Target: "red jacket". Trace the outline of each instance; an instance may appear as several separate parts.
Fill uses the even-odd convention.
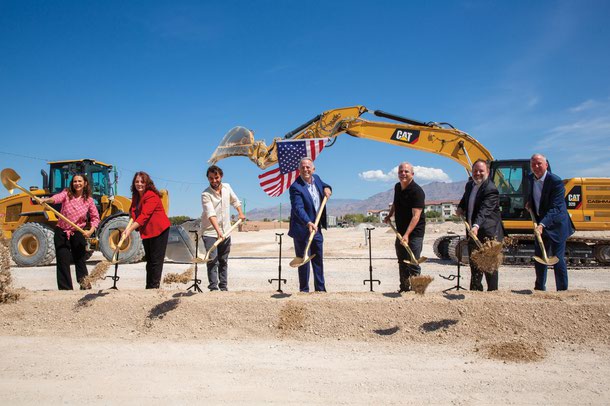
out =
[[[151,190],[147,190],[141,198],[137,207],[135,206],[133,200],[130,210],[131,217],[140,225],[139,230],[142,239],[146,239],[156,237],[166,230],[171,225],[159,196]]]

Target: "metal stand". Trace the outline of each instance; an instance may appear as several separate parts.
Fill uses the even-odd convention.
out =
[[[369,265],[370,279],[366,279],[362,282],[365,286],[368,281],[370,284],[370,292],[373,292],[373,282],[377,282],[379,286],[380,284],[380,280],[377,280],[373,279],[372,257],[371,240],[371,231],[375,229],[374,227],[367,227],[366,230],[368,242],[369,250]]]
[[[284,233],[275,233],[276,237],[276,241],[277,241],[279,236],[279,255],[278,274],[278,278],[276,279],[269,279],[268,281],[271,285],[274,281],[278,281],[278,287],[277,292],[282,293],[281,287],[282,281],[285,285],[287,281],[286,279],[282,279],[281,274],[281,262],[282,256],[281,252],[282,242],[282,237]]]
[[[114,269],[114,276],[105,276],[104,279],[105,279],[109,278],[113,280],[113,286],[109,289],[113,289],[118,290],[117,286],[116,285],[117,281],[121,278],[117,275],[118,271],[119,262],[120,250],[120,246],[116,256],[116,261]],[[119,230],[118,228],[114,228],[113,230]]]
[[[454,275],[445,276],[438,274],[442,278],[451,281],[457,279],[457,282],[456,286],[443,290],[444,293],[455,289],[456,291],[463,290],[467,290],[460,285],[461,274],[462,252],[461,244],[459,244],[460,237],[458,237],[458,242],[457,246],[459,251],[456,251],[456,256],[458,260],[457,267],[457,275],[453,274]]]
[[[196,292],[202,293],[202,289],[198,286],[202,283],[201,279],[198,279],[198,262],[194,262],[194,267],[195,265],[193,284],[187,288],[187,291],[190,291],[192,289]],[[194,233],[196,238],[195,243],[195,254],[194,259],[198,259],[198,245],[199,241],[198,232],[199,231],[195,230],[189,232]]]

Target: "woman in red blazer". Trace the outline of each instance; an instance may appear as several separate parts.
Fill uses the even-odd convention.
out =
[[[159,288],[169,233],[170,222],[161,201],[159,192],[148,174],[140,171],[135,174],[131,185],[132,199],[130,210],[130,215],[134,222],[123,231],[128,236],[134,229],[138,229],[142,239],[147,263],[146,268],[147,273],[146,282],[146,289],[154,289]]]

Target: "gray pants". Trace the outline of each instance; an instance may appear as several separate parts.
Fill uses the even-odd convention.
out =
[[[220,290],[225,291],[227,290],[228,276],[228,259],[230,251],[231,241],[230,237],[218,245],[218,247],[211,252],[209,256],[210,261],[207,264],[208,279],[209,283],[208,288],[211,290]],[[203,236],[202,238],[207,252],[212,247],[217,240],[216,237]]]
[[[406,249],[400,243],[397,238],[395,241],[395,248],[399,265],[399,278],[400,284],[399,291],[410,291],[411,289],[409,278],[411,276],[419,276],[421,273],[421,267],[419,265],[408,265],[402,261],[411,259]],[[409,246],[413,252],[414,256],[419,259],[421,254],[423,243],[423,237],[415,237],[413,238],[409,238]]]

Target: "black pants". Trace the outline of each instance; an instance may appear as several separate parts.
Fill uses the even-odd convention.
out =
[[[482,283],[483,275],[484,275],[486,280],[488,291],[493,291],[498,290],[498,270],[492,273],[484,272],[478,269],[474,263],[470,260],[471,275],[470,286],[470,290],[484,291],[484,288]],[[469,256],[471,259],[473,253],[477,248],[476,243],[471,239],[468,243],[468,248]]]
[[[80,232],[75,232],[69,239],[62,229],[55,227],[54,241],[56,253],[56,267],[58,290],[73,290],[73,285],[70,270],[70,264],[72,258],[75,265],[77,281],[80,283],[88,274],[86,263],[86,241],[84,236]]]
[[[146,264],[146,289],[155,289],[159,288],[162,274],[163,267],[169,234],[169,228],[168,228],[158,236],[142,240],[144,248],[147,263]]]
[[[419,276],[421,273],[421,267],[418,265],[410,265],[403,262],[403,260],[411,260],[411,258],[404,246],[396,238],[395,243],[395,248],[399,265],[399,280],[400,284],[399,289],[402,292],[410,291],[411,289],[409,277],[414,276]],[[416,259],[420,258],[423,245],[423,236],[421,237],[410,237],[408,244]]]

